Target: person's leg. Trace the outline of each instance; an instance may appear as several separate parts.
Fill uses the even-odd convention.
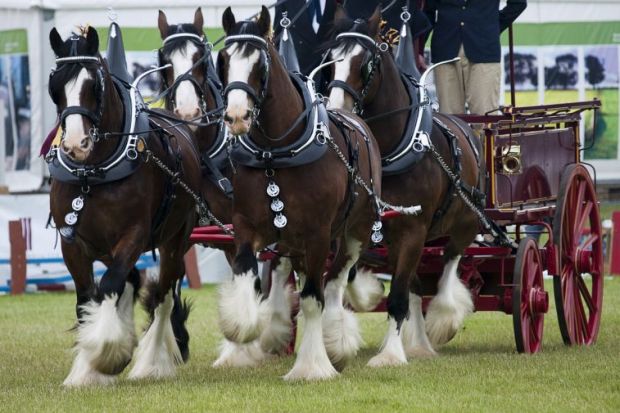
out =
[[[440,113],[455,114],[460,114],[465,112],[465,92],[462,66],[462,62],[459,61],[454,63],[446,64],[438,66],[434,71],[436,90],[440,108],[439,109]],[[463,54],[461,45],[461,51],[459,55]]]
[[[482,115],[499,107],[499,99],[501,75],[501,67],[500,63],[470,63],[468,77],[465,81],[466,99],[470,113]]]

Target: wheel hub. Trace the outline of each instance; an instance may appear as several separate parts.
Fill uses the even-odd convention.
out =
[[[529,310],[532,316],[547,313],[549,306],[549,302],[548,293],[539,287],[534,287],[530,289],[529,298]]]
[[[575,254],[576,255],[575,260],[576,269],[578,274],[590,273],[592,268],[592,250],[585,250],[578,248]]]

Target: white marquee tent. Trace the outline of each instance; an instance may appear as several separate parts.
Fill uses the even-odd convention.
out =
[[[67,35],[76,25],[88,23],[98,28],[108,27],[110,14],[107,8],[112,6],[117,21],[126,32],[125,41],[130,43],[127,50],[139,50],[138,60],[149,59],[158,42],[156,31],[157,8],[165,10],[171,22],[190,21],[196,6],[202,6],[206,27],[219,28],[222,11],[230,4],[239,16],[248,16],[257,11],[260,0],[213,0],[206,4],[198,1],[182,0],[173,2],[156,0],[121,0],[102,2],[98,1],[88,2],[76,0],[2,0],[0,4],[0,103],[5,102],[0,126],[4,139],[13,141],[0,146],[0,185],[7,184],[11,192],[36,191],[41,187],[45,173],[44,163],[38,155],[40,145],[55,121],[55,111],[47,94],[47,78],[53,63],[53,56],[47,40],[49,31],[54,25],[58,27],[62,35]],[[551,33],[548,37],[562,39],[562,32],[572,27],[597,38],[595,43],[616,46],[616,52],[609,55],[620,59],[617,47],[620,43],[620,2],[613,0],[578,1],[530,0],[528,7],[518,21],[518,27],[524,27],[525,37],[532,37],[539,33]],[[615,136],[611,138],[616,145],[614,153],[605,155],[604,160],[593,159],[600,172],[599,179],[620,181],[618,126],[616,120]],[[566,43],[551,44],[542,36],[540,45],[566,47]],[[544,82],[539,87],[539,104],[544,100]],[[582,86],[575,98],[583,99],[587,97]],[[519,35],[522,31],[517,30],[516,41],[519,45]],[[618,107],[612,111],[618,116]]]

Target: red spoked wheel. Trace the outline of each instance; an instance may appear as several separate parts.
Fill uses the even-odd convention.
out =
[[[544,315],[548,310],[548,294],[544,290],[543,273],[543,264],[536,240],[531,237],[526,237],[520,241],[516,257],[513,278],[514,287],[512,297],[514,331],[517,351],[521,353],[535,353],[541,350],[544,324]]]
[[[554,223],[554,237],[558,248],[559,264],[559,273],[554,278],[554,292],[560,330],[565,344],[570,345],[589,345],[595,342],[598,334],[602,309],[603,281],[602,230],[596,192],[588,171],[581,165],[575,164],[567,167],[562,177],[558,202]]]

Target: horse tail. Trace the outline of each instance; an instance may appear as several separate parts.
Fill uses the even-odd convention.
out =
[[[192,307],[192,302],[186,298],[182,299],[181,296],[181,291],[179,287],[174,293],[173,299],[174,301],[171,317],[172,329],[184,363],[188,361],[189,355],[189,334],[185,325]],[[180,288],[182,280],[178,280],[178,284]]]

